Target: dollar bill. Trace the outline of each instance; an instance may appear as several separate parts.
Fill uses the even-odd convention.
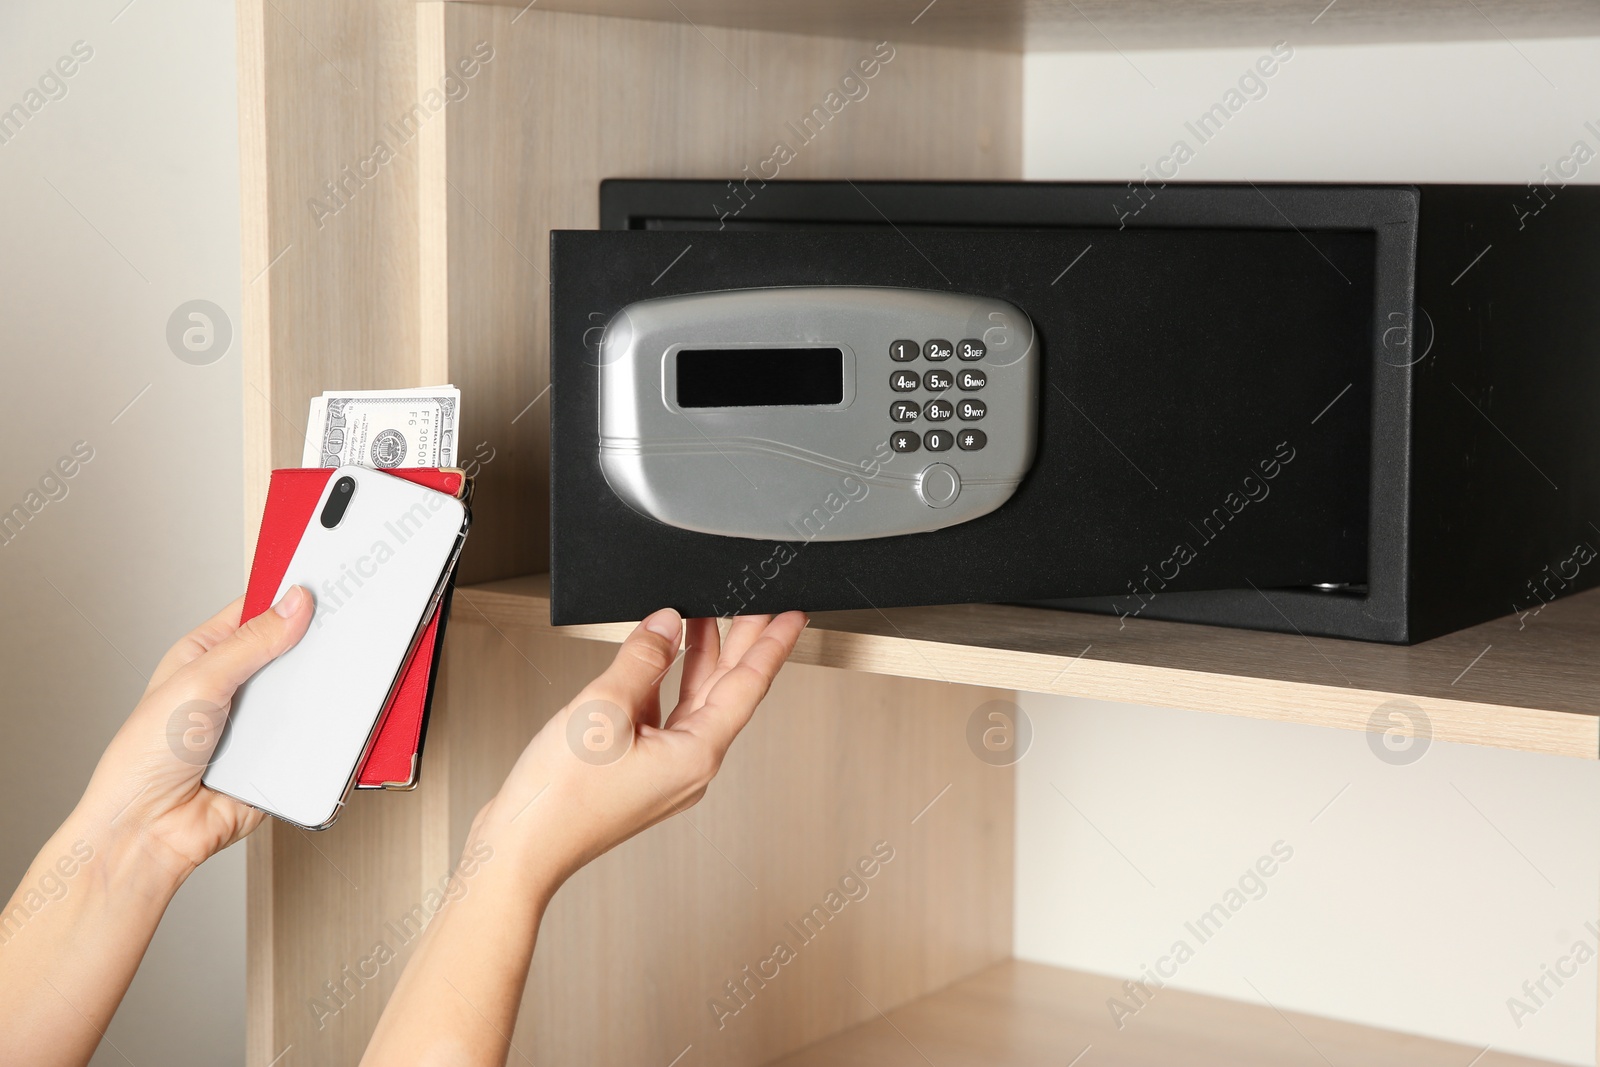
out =
[[[311,401],[302,461],[305,467],[331,467],[357,465],[380,469],[400,467],[456,467],[460,403],[460,392],[450,385],[407,390],[328,391]]]

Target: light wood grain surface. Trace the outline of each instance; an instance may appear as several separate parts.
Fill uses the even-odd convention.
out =
[[[418,292],[418,209],[415,158],[386,128],[415,97],[416,11],[410,0],[237,0],[241,166],[246,551],[252,549],[271,469],[299,465],[309,398],[327,388],[389,388],[419,385]],[[340,976],[370,952],[377,927],[417,902],[420,882],[417,797],[357,794],[335,830],[315,836],[269,822],[249,840],[247,910],[247,1061],[251,1066],[355,1063],[399,969],[390,964],[364,985]],[[324,981],[348,982],[349,1006],[321,1019],[314,1006]],[[368,164],[381,140],[397,153],[386,162]]]
[[[676,0],[671,5],[654,0],[542,0],[540,8],[804,34],[882,38],[909,43],[933,43],[990,49],[1035,51],[1260,46],[1286,39],[1296,44],[1476,39],[1594,35],[1600,32],[1600,11],[1584,0],[1478,0],[1470,4],[1444,0],[1340,0],[1335,4],[1307,4],[1292,0],[1079,0],[1074,3],[1034,0],[833,0],[799,5],[783,0]],[[493,0],[518,9],[524,0]]]
[[[1600,645],[1600,590],[1557,601],[1523,621],[1511,616],[1415,646],[1405,647],[1065,612],[1011,605],[971,605],[818,613],[796,652],[799,661],[861,671],[1214,712],[1359,730],[1409,730],[1388,702],[1403,699],[1422,711],[1434,739],[1590,758],[1600,756],[1600,671],[1593,654]],[[548,627],[548,578],[540,574],[463,589],[464,601],[500,624]],[[626,625],[561,627],[576,636],[618,641]]]
[[[469,82],[470,93],[430,120],[421,138],[424,364],[461,387],[466,421],[463,455],[482,457],[473,534],[462,564],[464,581],[475,581],[543,570],[548,559],[548,231],[597,226],[599,182],[608,177],[734,177],[770,158],[777,139],[795,140],[785,124],[811,112],[861,60],[874,55],[874,43],[569,14],[532,8],[424,3],[420,87],[434,85],[473,49],[492,48],[493,56]],[[1014,178],[1020,176],[1021,63],[1016,57],[896,43],[893,57],[826,129],[781,170],[784,178]]]
[[[388,127],[415,98],[416,6],[406,0],[238,0],[240,75],[243,314],[247,535],[252,546],[270,469],[299,465],[309,398],[328,388],[397,388],[418,385],[418,204],[415,150],[399,141]],[[380,141],[395,152],[390,162],[380,164],[374,150]]]
[[[725,175],[768,156],[776,129],[817,102],[877,38],[898,49],[869,96],[785,170],[785,177],[1010,178],[1021,176],[1021,60],[972,48],[1127,47],[1176,42],[1491,36],[1442,0],[1400,6],[1345,0],[1317,21],[1274,0],[1229,5],[1041,2],[793,5],[692,0],[649,10],[636,1],[545,0],[537,8],[391,0],[238,0],[247,524],[252,540],[271,467],[298,463],[307,398],[327,387],[398,387],[454,378],[466,397],[463,460],[480,459],[479,523],[465,574],[483,581],[544,567],[547,484],[546,240],[550,228],[594,226],[600,178]],[[1600,600],[1593,594],[1549,607],[1522,629],[1502,621],[1410,650],[1085,616],[999,606],[837,613],[820,619],[703,805],[609,855],[563,890],[550,914],[515,1042],[538,1062],[628,1062],[749,1064],[773,1058],[913,1000],[903,1019],[949,1062],[993,1062],[990,1022],[1018,1018],[1018,1062],[1059,1062],[1058,1005],[1098,994],[1095,981],[1009,965],[920,1001],[928,992],[1003,958],[1010,946],[1013,814],[1010,772],[980,764],[964,746],[965,719],[996,685],[1363,729],[1386,698],[1409,693],[1427,712],[1436,738],[1595,757],[1599,695],[1584,656],[1600,637]],[[467,822],[534,728],[608,657],[619,626],[551,631],[542,579],[516,577],[462,592],[420,786],[414,794],[357,794],[335,828],[318,836],[266,826],[249,842],[249,1065],[355,1063],[409,948],[395,932],[454,860]],[[880,838],[897,849],[870,889],[720,1030],[707,1004]],[[1165,1030],[1160,1049],[1126,1063],[1229,1062],[1319,1062],[1263,1034],[1273,1018],[1207,1002]],[[1519,5],[1484,0],[1480,8],[1508,33],[1569,33],[1594,11],[1562,0]],[[392,129],[480,41],[495,49],[466,92],[403,140]],[[1437,1062],[1381,1058],[1406,1041],[1307,1019],[1306,1033],[1356,1062]],[[837,1050],[834,1062],[897,1062],[870,1022]],[[354,182],[381,139],[394,157]],[[399,955],[363,978],[379,940]]]
[[[1551,1067],[1547,1062],[1287,1011],[1265,1002],[1245,1003],[1168,989],[1155,990],[1144,1006],[1115,1026],[1108,1003],[1115,998],[1132,1009],[1134,1002],[1120,980],[1019,961],[1007,961],[940,991],[774,1063],[770,1067],[1026,1067],[1041,1065],[1099,1067],[1322,1067],[1330,1064],[1392,1067]],[[862,986],[864,1000],[873,992]]]
[[[790,665],[737,742],[703,802],[593,863],[561,890],[546,918],[514,1043],[533,1063],[666,1064],[691,1044],[696,1065],[749,1065],[784,1053],[873,1016],[848,983],[869,985],[883,1005],[900,1004],[1009,956],[1012,932],[1014,774],[1010,768],[987,765],[967,747],[967,722],[974,710],[1003,695],[991,691]],[[446,650],[448,698],[437,708],[421,792],[448,799],[451,852],[461,849],[470,819],[493,792],[532,733],[615,654],[613,647],[506,626],[494,627],[465,607],[458,611]],[[894,854],[809,944],[788,927],[825,898],[880,841]],[[748,1005],[718,1024],[709,1002],[739,1007],[725,987],[770,955],[780,940],[797,956],[750,992]],[[664,681],[664,693],[676,693],[677,669]]]

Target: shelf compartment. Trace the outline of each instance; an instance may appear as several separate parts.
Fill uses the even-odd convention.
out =
[[[1244,1002],[1170,989],[1156,990],[1144,1006],[1115,1026],[1108,1003],[1113,997],[1133,1008],[1123,980],[1010,959],[768,1065],[774,1067],[985,1067],[1082,1064],[1086,1067],[1325,1067],[1329,1063],[1395,1067],[1551,1067],[1547,1062]]]
[[[1593,759],[1600,755],[1600,678],[1593,668],[1591,651],[1600,645],[1600,589],[1550,603],[1538,615],[1506,617],[1417,645],[1404,647],[1076,613],[1013,605],[963,605],[817,613],[796,650],[796,662],[888,675],[1179,708],[1349,729],[1409,731],[1406,714],[1425,721],[1433,739]],[[621,641],[630,623],[550,627],[548,575],[532,575],[462,588],[458,613],[468,619],[479,613],[496,625],[524,627],[602,641]]]

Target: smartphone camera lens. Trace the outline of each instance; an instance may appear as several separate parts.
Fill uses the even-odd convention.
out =
[[[332,529],[339,525],[350,504],[355,486],[355,480],[349,476],[342,476],[336,482],[321,513],[320,522],[326,529]]]

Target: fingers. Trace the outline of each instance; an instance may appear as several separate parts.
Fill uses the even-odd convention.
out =
[[[172,676],[171,685],[181,688],[182,699],[204,700],[220,705],[231,699],[235,690],[264,666],[293,647],[307,631],[313,616],[313,599],[305,589],[293,585],[272,609],[239,626],[203,653],[182,666]],[[215,630],[201,640],[216,636]]]
[[[241,595],[210,619],[201,624],[169,649],[158,664],[147,687],[147,692],[159,686],[181,667],[195,659],[228,637],[238,628],[244,599]]]
[[[724,752],[748,721],[792,651],[801,633],[809,621],[802,612],[786,612],[766,625],[759,636],[751,643],[739,662],[716,682],[700,708],[676,720],[673,725],[701,736],[714,746],[719,753]]]
[[[665,725],[669,727],[677,720],[699,708],[716,682],[737,664],[742,656],[760,635],[772,617],[767,615],[733,616],[726,639],[722,639],[718,633],[715,620],[704,620],[714,636],[707,655],[694,664],[695,669],[691,672],[687,658],[684,675],[680,683],[680,701]]]
[[[677,612],[668,607],[647,616],[624,641],[611,665],[572,702],[576,707],[588,700],[603,699],[620,707],[637,724],[655,725],[659,720],[659,689],[661,681],[675,660],[682,636],[682,621]]]
[[[731,668],[739,663],[748,650],[761,636],[773,618],[769,615],[750,615],[735,617],[721,648],[720,665],[725,668]]]
[[[721,640],[716,618],[695,618],[686,621],[684,667],[680,683],[680,692],[683,699],[689,699],[708,681],[717,667],[720,656]]]

